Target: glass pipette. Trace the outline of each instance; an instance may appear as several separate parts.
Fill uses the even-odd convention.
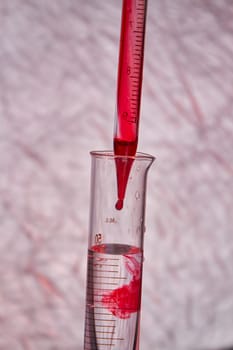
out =
[[[123,159],[116,157],[117,180],[118,194],[118,199],[116,205],[116,209],[122,209],[128,180],[133,161],[133,157],[136,153],[138,141],[138,136],[140,109],[143,66],[145,29],[146,21],[147,0],[123,0],[120,45],[118,72],[117,99],[117,106],[115,122],[114,139],[114,151],[115,155],[126,156],[132,156],[132,158]]]

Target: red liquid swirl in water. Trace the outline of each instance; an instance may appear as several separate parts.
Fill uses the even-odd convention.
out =
[[[115,316],[122,319],[126,319],[130,317],[131,314],[140,310],[141,298],[141,261],[139,262],[134,255],[142,252],[137,248],[133,248],[128,254],[124,254],[124,261],[125,267],[128,272],[132,277],[129,283],[125,284],[120,287],[113,290],[103,295],[101,301],[104,306]]]
[[[107,295],[103,296],[102,301],[103,305],[105,305],[113,315],[119,318],[124,319],[129,318],[131,313],[139,311],[140,307],[140,298],[141,282],[141,278],[136,278],[134,275],[130,283],[114,290]]]

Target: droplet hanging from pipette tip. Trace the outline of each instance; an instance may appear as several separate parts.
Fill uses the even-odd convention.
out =
[[[118,199],[116,203],[115,207],[117,210],[121,210],[123,207],[123,199]]]

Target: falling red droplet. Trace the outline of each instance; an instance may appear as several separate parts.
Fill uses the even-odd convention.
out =
[[[122,199],[118,199],[116,203],[115,207],[117,210],[121,210],[123,207],[123,200]]]

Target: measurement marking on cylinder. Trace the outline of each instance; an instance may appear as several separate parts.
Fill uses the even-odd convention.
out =
[[[94,276],[94,278],[96,278],[109,279],[110,278],[116,280],[125,280],[128,278],[124,277],[110,276],[104,276],[100,275],[102,276]],[[103,282],[106,283],[108,282]],[[99,283],[98,281],[97,283]]]
[[[99,271],[94,270],[93,273],[93,277],[97,277],[98,276],[102,277],[104,275],[98,275],[101,273],[108,273],[108,275],[104,277],[112,278],[110,277],[112,277],[111,274],[114,273],[112,274],[116,273],[115,274],[119,272],[120,271],[116,271],[102,270],[97,270]]]
[[[113,343],[98,343],[98,346],[110,346],[111,347],[117,345]],[[87,345],[91,345],[92,344],[87,342]]]
[[[102,337],[98,337],[98,339],[103,340],[110,340],[108,339],[115,340],[125,340],[122,338],[116,338],[112,337],[108,338]]]
[[[106,338],[108,334],[112,334],[112,337],[114,333],[114,329],[109,329],[112,327],[106,327],[106,329],[109,328],[108,330],[103,330],[101,329],[103,328],[105,329],[105,327],[103,327],[102,328],[98,330],[97,329],[93,330],[89,330],[88,332],[90,336],[92,333],[95,334],[106,334]],[[114,327],[115,329],[115,326]]]
[[[109,338],[99,338],[98,336],[98,339],[104,340],[108,341],[113,339],[111,337]],[[87,335],[87,338],[91,338],[91,336],[89,335]],[[98,341],[98,345],[102,345],[104,344],[100,344]],[[115,339],[114,338],[114,340],[115,340]]]
[[[91,296],[93,296],[97,298],[97,297],[101,297],[106,293],[101,293],[99,292],[93,293],[92,291]],[[113,291],[110,289],[108,289],[108,291]]]
[[[119,264],[117,263],[112,264],[108,263],[95,263],[94,265],[93,263],[93,268],[98,268],[113,267],[119,267]]]
[[[105,263],[104,264],[109,262],[110,260],[110,262],[114,261],[119,262],[120,259],[118,258],[111,258],[109,257],[105,258],[101,258],[95,257],[94,259],[93,257],[93,262],[96,264],[101,264]]]
[[[118,270],[108,270],[100,269],[96,270],[96,269],[92,272],[97,272],[95,273],[102,272],[116,273],[118,273]]]
[[[115,322],[115,320],[106,319],[96,318],[95,317],[94,321],[98,321],[107,322]],[[101,325],[104,327],[105,327],[105,325]]]
[[[115,274],[115,277],[111,275],[110,274],[106,276],[107,275],[101,275],[97,274],[92,276],[94,277],[92,278],[123,278],[121,277],[117,277]]]
[[[110,322],[116,323],[115,322],[115,320],[106,319],[102,319],[96,318],[93,320],[91,318],[87,317],[85,318],[88,320],[93,322],[90,322],[91,325],[95,325],[95,321]],[[108,325],[102,324],[98,326],[105,327]],[[104,316],[108,316],[110,315],[106,315]]]
[[[105,265],[104,266],[100,266],[102,265],[98,266],[97,269],[95,265],[93,268],[89,268],[89,272],[91,273],[96,272],[96,273],[101,272],[117,272],[120,271],[116,268],[120,266],[116,265],[118,266],[111,266],[110,265],[111,269],[108,269],[110,267]],[[107,269],[106,271],[104,268],[108,268]]]
[[[110,261],[108,260],[113,261],[118,261],[121,259],[117,258],[109,258],[111,257],[101,259],[97,257],[96,258],[95,256],[94,261],[99,262],[101,260]]]
[[[117,283],[111,282],[113,283],[109,282],[105,282],[105,285],[109,285],[116,286],[119,284]],[[95,284],[95,286],[101,285],[104,283],[101,281],[96,281]]]
[[[101,288],[98,289],[98,294],[101,295],[109,291],[112,291],[112,289],[110,288],[99,289]],[[88,291],[88,296],[90,293],[91,297],[93,294],[93,290],[94,292],[95,288],[94,286],[89,286],[91,287],[87,287]]]
[[[111,329],[116,327],[115,322],[113,319],[112,322],[115,324],[107,324],[109,325],[101,324],[96,324],[95,321],[92,320],[87,317],[88,322],[89,320],[89,325],[92,326],[96,327],[94,328],[99,327],[101,327],[101,329],[110,328],[111,328]],[[106,323],[106,320],[102,320],[105,321]],[[110,321],[112,320],[108,320]]]
[[[95,333],[99,334],[112,334],[112,332],[102,332],[101,333],[100,331]],[[110,338],[113,340],[124,340],[124,338]],[[100,338],[98,336],[98,339],[106,339],[106,337]]]
[[[112,291],[112,289],[110,288],[99,288],[98,290],[99,292],[103,292],[103,293],[108,291]],[[92,293],[95,288],[92,284],[91,286],[87,286],[88,292],[91,293],[92,296],[94,294]]]
[[[89,269],[92,268],[96,269],[95,268],[110,267],[115,267],[115,268],[119,266],[119,264],[115,264],[99,263],[93,263],[93,264],[88,266]]]
[[[112,334],[112,332],[94,332],[92,333],[98,335],[98,340],[124,340],[123,338],[111,337],[106,337],[108,336],[104,337],[100,337],[99,334],[103,335],[104,334],[109,335],[107,334]]]
[[[111,327],[109,328],[115,327],[115,325],[111,325],[101,324],[101,326],[100,324],[99,327],[106,328],[107,326],[107,328]],[[110,322],[110,321],[115,323],[115,320],[109,320],[103,319],[104,322]],[[92,324],[90,321],[90,325],[94,325],[96,326],[94,327],[97,327],[99,325],[95,325],[96,324],[93,322]]]
[[[119,272],[119,270],[115,268],[116,269],[108,270],[101,269],[101,267],[98,267],[98,269],[92,268],[94,269],[89,269],[89,271],[87,272],[94,273],[99,273],[104,272],[115,273]]]
[[[108,313],[101,313],[95,312],[95,315],[101,316],[99,315],[104,316],[109,316],[107,317],[112,316]],[[115,319],[109,319],[109,321],[115,322]]]
[[[110,328],[108,329],[112,328],[115,328],[115,325],[105,325],[104,328]],[[103,325],[95,325],[95,328],[99,328],[99,327],[103,328]]]

